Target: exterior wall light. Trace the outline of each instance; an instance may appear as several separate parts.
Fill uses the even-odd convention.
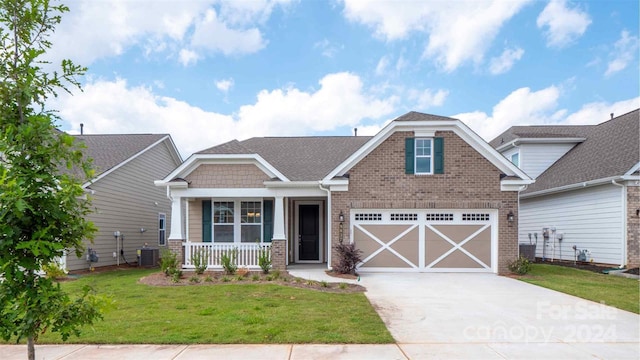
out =
[[[343,223],[344,221],[345,220],[343,211],[341,210],[338,217],[340,223]]]
[[[341,244],[343,243],[344,235],[344,214],[342,210],[341,210],[338,217],[339,223],[339,243]]]
[[[507,215],[507,220],[510,224],[511,223],[514,221],[515,217],[514,212],[510,210],[508,214]]]

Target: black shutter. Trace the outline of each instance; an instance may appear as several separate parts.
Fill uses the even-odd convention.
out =
[[[415,138],[405,138],[405,174],[414,174],[415,172],[414,168],[415,164]]]
[[[444,174],[444,138],[440,137],[436,137],[434,140],[434,174]]]
[[[202,200],[202,238],[203,242],[212,242],[212,207],[211,200]]]
[[[273,200],[264,200],[263,203],[263,242],[271,242],[273,235]]]

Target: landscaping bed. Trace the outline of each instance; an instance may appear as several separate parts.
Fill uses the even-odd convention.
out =
[[[365,288],[359,285],[340,282],[340,278],[336,278],[336,282],[316,281],[295,277],[286,272],[272,271],[266,275],[262,271],[240,272],[232,275],[226,274],[221,271],[208,271],[202,274],[198,274],[185,271],[178,281],[174,281],[171,276],[167,276],[161,272],[153,273],[144,277],[139,280],[140,283],[155,286],[201,286],[225,284],[275,284],[279,285],[313,290],[325,292],[343,293],[364,292]]]

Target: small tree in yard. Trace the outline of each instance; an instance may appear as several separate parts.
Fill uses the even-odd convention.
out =
[[[81,256],[83,239],[91,238],[96,228],[85,217],[90,211],[90,203],[82,187],[82,181],[91,178],[90,163],[83,159],[82,152],[72,137],[57,130],[55,126],[56,117],[53,112],[44,109],[47,99],[60,90],[67,91],[67,86],[79,86],[75,77],[83,74],[85,70],[68,60],[62,61],[61,71],[48,73],[41,68],[43,62],[39,59],[52,44],[47,39],[68,9],[62,5],[51,5],[48,0],[0,0],[0,335],[4,340],[27,338],[29,359],[35,359],[35,343],[42,332],[51,331],[60,333],[64,341],[71,335],[78,335],[80,326],[92,323],[101,317],[102,298],[94,295],[88,287],[77,297],[72,298],[61,289],[60,285],[47,277],[38,275],[43,267],[50,265],[68,249],[76,249],[76,255]]]

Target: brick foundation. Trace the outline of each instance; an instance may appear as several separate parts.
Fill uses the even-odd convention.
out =
[[[277,270],[286,270],[286,239],[273,239],[271,243],[271,255],[272,269]]]
[[[180,239],[169,239],[168,242],[168,248],[171,252],[176,254],[180,266],[184,265],[184,248],[182,244],[184,240]]]

